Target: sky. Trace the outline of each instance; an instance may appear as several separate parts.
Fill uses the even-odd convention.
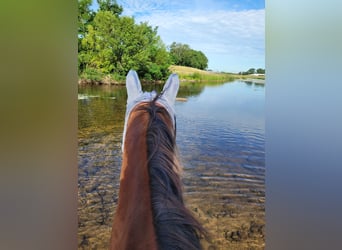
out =
[[[251,68],[265,68],[265,5],[264,0],[174,0],[117,0],[117,3],[123,7],[124,11],[122,15],[131,16],[135,18],[136,23],[145,22],[154,27],[158,26],[158,33],[165,45],[169,45],[173,42],[188,44],[192,49],[201,51],[208,57],[208,70],[230,72],[236,73],[242,71],[246,71]],[[94,0],[92,7],[95,11],[97,7],[96,0]]]

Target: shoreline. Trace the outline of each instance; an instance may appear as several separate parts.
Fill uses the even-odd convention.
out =
[[[190,83],[213,82],[224,82],[238,80],[255,83],[256,84],[265,84],[265,75],[255,75],[257,74],[244,75],[232,73],[218,72],[209,71],[183,66],[171,65],[169,69],[170,73],[174,73],[178,74],[181,83]],[[100,75],[95,79],[88,79],[79,77],[78,81],[78,85],[85,86],[98,86],[102,85],[115,86],[120,86],[125,85],[125,77],[120,78],[120,80],[115,80],[109,75],[100,78]],[[166,80],[150,80],[140,79],[142,84],[163,84]]]
[[[79,78],[78,81],[78,85],[83,86],[87,86],[91,85],[92,86],[94,85],[99,86],[103,85],[112,86],[121,86],[125,85],[125,80],[120,81],[114,80],[103,79],[99,80],[89,79],[83,79]],[[164,81],[159,80],[153,81],[149,81],[142,79],[141,78],[141,83],[143,84],[147,84],[151,83],[155,84],[164,83]]]
[[[255,78],[242,78],[239,76],[232,76],[232,77],[225,79],[209,79],[211,80],[203,79],[189,79],[181,78],[180,81],[182,83],[191,83],[212,82],[223,82],[228,81],[235,80],[240,80],[246,82],[250,82],[256,84],[265,85],[265,79]],[[112,80],[108,81],[107,79],[96,80],[90,79],[78,79],[78,85],[81,86],[99,86],[103,85],[110,86],[121,86],[125,85],[125,81],[120,81]],[[144,84],[162,84],[166,81],[160,80],[152,81],[148,81],[143,79],[141,79],[141,83]]]

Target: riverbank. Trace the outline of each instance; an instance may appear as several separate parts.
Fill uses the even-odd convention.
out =
[[[246,81],[251,82],[258,84],[265,84],[265,75],[242,75],[231,73],[220,72],[208,71],[198,69],[184,66],[170,65],[169,69],[171,73],[175,73],[179,75],[180,81],[182,83],[208,82],[222,82],[238,80]],[[112,75],[108,75],[102,78],[98,77],[91,79],[81,78],[77,81],[79,85],[125,85],[125,79],[116,79],[111,76]],[[158,81],[148,81],[141,78],[141,82],[146,84],[151,83],[164,83],[164,81],[156,80]]]

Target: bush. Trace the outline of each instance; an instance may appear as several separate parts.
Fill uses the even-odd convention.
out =
[[[197,72],[194,72],[191,77],[194,79],[199,80],[201,79],[201,74]]]
[[[86,79],[90,80],[99,81],[104,77],[104,74],[96,69],[92,68],[86,68],[81,74],[80,76],[82,79]]]

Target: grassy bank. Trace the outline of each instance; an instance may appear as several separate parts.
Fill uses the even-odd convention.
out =
[[[265,75],[242,75],[231,73],[217,72],[201,70],[194,68],[182,66],[173,65],[169,67],[169,69],[172,73],[177,73],[179,76],[181,82],[216,82],[231,81],[239,79],[244,80],[248,80],[252,81],[255,79],[259,80],[259,82],[261,82],[265,79]]]
[[[179,75],[180,81],[185,82],[199,82],[203,81],[208,82],[212,81],[216,82],[227,81],[232,81],[236,79],[233,74],[225,73],[221,73],[201,70],[194,68],[183,66],[182,66],[173,65],[169,67],[169,69],[172,73],[176,73]]]

